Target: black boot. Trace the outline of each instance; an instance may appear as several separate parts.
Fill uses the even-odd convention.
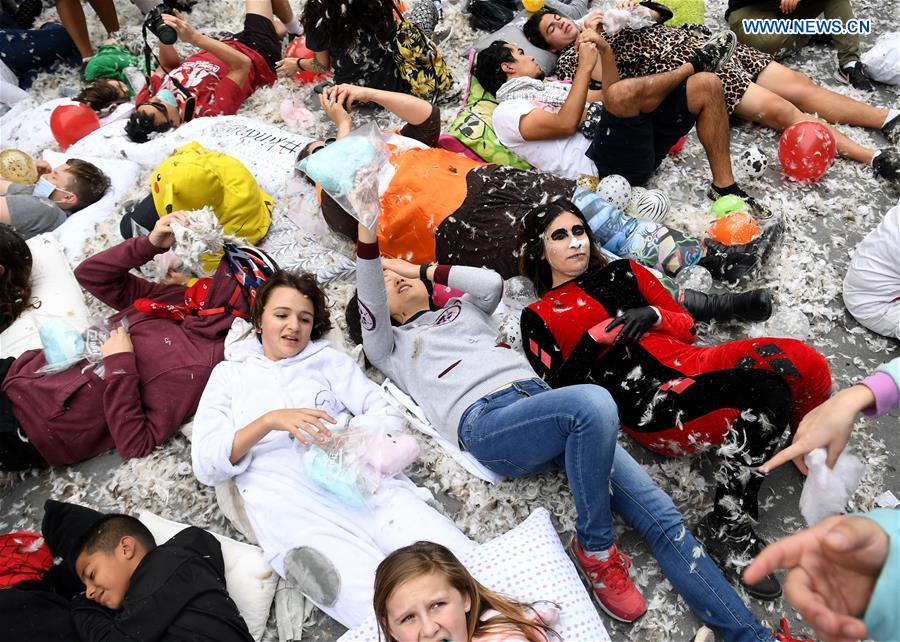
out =
[[[709,270],[713,278],[730,283],[735,283],[750,276],[753,271],[760,265],[759,258],[754,254],[743,252],[731,252],[723,251],[709,251],[697,264]],[[707,241],[708,248],[713,244]]]
[[[741,293],[707,294],[693,290],[682,290],[679,297],[679,301],[688,312],[699,322],[708,322],[714,319],[718,322],[725,322],[735,319],[743,321],[765,321],[772,315],[772,305],[770,293],[765,289],[756,289]]]

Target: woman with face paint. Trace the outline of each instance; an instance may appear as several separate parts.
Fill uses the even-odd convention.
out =
[[[758,642],[774,640],[749,611],[686,527],[671,499],[654,482],[644,469],[617,442],[619,415],[609,393],[598,385],[577,385],[555,390],[538,378],[522,354],[497,341],[497,328],[490,316],[500,302],[504,283],[495,271],[456,265],[414,265],[400,259],[381,259],[376,235],[361,224],[358,229],[357,262],[358,303],[347,307],[347,327],[360,333],[367,358],[419,404],[425,416],[450,444],[456,444],[496,474],[519,479],[554,470],[565,470],[577,513],[575,532],[569,551],[582,575],[589,581],[595,599],[604,611],[620,621],[634,621],[648,609],[630,574],[631,559],[617,547],[611,512],[615,511],[644,538],[670,582],[700,619],[717,631],[726,642]],[[461,291],[438,310],[431,306],[427,289],[435,283]]]
[[[616,400],[624,429],[646,448],[665,455],[687,454],[717,446],[724,459],[716,475],[715,506],[702,522],[710,552],[722,561],[731,554],[756,554],[763,545],[750,523],[758,514],[757,494],[763,479],[755,469],[773,455],[784,431],[829,396],[831,385],[829,369],[823,356],[802,342],[791,339],[757,338],[708,347],[692,346],[696,338],[695,320],[651,272],[630,260],[606,261],[594,244],[591,230],[579,208],[565,198],[536,207],[524,219],[521,234],[520,272],[532,280],[542,298],[523,311],[521,322],[523,346],[533,368],[554,388],[591,382],[604,386]],[[773,576],[747,589],[755,598],[772,600],[782,594],[777,580]]]

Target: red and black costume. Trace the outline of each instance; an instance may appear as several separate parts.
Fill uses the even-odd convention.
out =
[[[826,399],[831,389],[830,369],[823,356],[807,344],[793,339],[762,338],[734,341],[711,347],[697,346],[694,320],[670,295],[654,274],[630,260],[617,260],[548,291],[541,299],[523,310],[521,320],[523,347],[532,366],[553,388],[590,381],[606,388],[617,402],[623,429],[648,449],[666,455],[690,453],[723,443],[731,427],[735,429],[736,452],[725,459],[738,467],[719,482],[715,506],[725,494],[743,496],[744,509],[755,517],[757,484],[740,483],[738,469],[760,465],[773,454],[788,423],[795,425],[806,413]],[[592,326],[612,321],[621,311],[646,306],[655,306],[661,319],[632,345],[611,347],[597,343],[587,332]]]

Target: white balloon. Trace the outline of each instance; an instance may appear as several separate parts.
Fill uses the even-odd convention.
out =
[[[637,216],[637,204],[643,195],[648,190],[642,187],[636,186],[632,188],[631,197],[625,211],[629,215],[635,217]]]
[[[663,192],[657,189],[651,189],[645,191],[636,202],[635,209],[635,216],[642,219],[660,223],[664,221],[670,209],[670,202],[668,196]]]
[[[759,176],[765,171],[768,166],[769,161],[766,155],[756,145],[752,145],[742,152],[738,157],[736,161],[736,167],[741,174],[748,177],[755,177]]]
[[[792,338],[800,340],[804,340],[808,339],[811,333],[811,325],[805,314],[796,308],[788,306],[779,306],[776,310],[764,325],[766,335],[774,337]]]
[[[688,289],[708,293],[712,287],[713,283],[713,279],[711,273],[705,268],[699,265],[687,266],[678,271],[675,277],[676,284],[682,289]]]
[[[610,175],[601,180],[595,192],[619,209],[624,211],[627,207],[631,197],[632,189],[628,181],[620,175]]]

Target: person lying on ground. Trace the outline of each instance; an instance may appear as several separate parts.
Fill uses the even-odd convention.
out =
[[[55,229],[64,223],[67,218],[78,211],[100,200],[109,188],[110,180],[100,169],[91,163],[78,159],[70,159],[64,164],[52,169],[46,161],[36,161],[39,177],[36,185],[21,185],[0,178],[0,222],[11,226],[26,239]]]
[[[5,440],[0,451],[0,470],[18,470],[48,465],[58,466],[84,461],[114,447],[123,459],[146,456],[157,446],[169,439],[196,410],[203,388],[214,366],[223,359],[223,342],[235,316],[249,314],[249,303],[226,261],[222,261],[211,280],[202,280],[189,289],[182,285],[153,283],[130,273],[174,245],[173,222],[186,220],[177,212],[159,219],[150,235],[130,239],[84,260],[74,271],[79,284],[100,301],[118,311],[107,321],[114,328],[99,348],[103,368],[100,374],[85,358],[59,372],[41,371],[48,364],[44,350],[29,350],[17,358],[0,361],[6,371],[0,387],[0,398],[11,405],[12,416],[5,419],[3,431],[19,438]]]
[[[722,81],[727,114],[781,131],[797,122],[814,120],[853,125],[879,131],[891,145],[900,143],[900,110],[872,106],[819,86],[807,76],[773,61],[772,57],[742,43],[735,44],[734,33],[727,32],[715,38],[720,47],[735,52],[716,73]],[[624,28],[614,34],[603,32],[615,58],[619,76],[624,79],[673,71],[691,61],[713,34],[703,25],[686,25],[676,28],[655,24],[636,30]],[[570,19],[545,10],[531,16],[528,22],[533,28],[526,30],[532,45],[560,54],[556,69],[566,78],[565,69],[574,68],[572,61],[578,57],[577,42],[579,28]],[[890,146],[877,150],[858,144],[834,128],[829,128],[835,138],[839,155],[872,167],[875,174],[895,182],[900,180],[900,152]],[[597,31],[603,31],[603,13],[594,13],[585,18],[584,25]],[[712,189],[709,197],[719,198]]]
[[[594,243],[592,232],[583,213],[570,200],[562,198],[535,208],[525,217],[520,231],[522,275],[533,281],[540,299],[521,311],[521,334],[526,356],[534,369],[553,389],[592,382],[607,388],[620,409],[620,422],[627,433],[650,450],[663,455],[685,455],[724,445],[723,463],[716,472],[717,484],[713,508],[701,521],[698,536],[731,577],[740,571],[728,559],[757,553],[764,545],[751,524],[758,518],[758,496],[763,478],[752,471],[774,453],[784,432],[827,396],[831,388],[830,370],[824,357],[807,344],[791,339],[759,338],[697,347],[695,320],[673,299],[655,276],[635,262],[626,260],[607,261]],[[772,575],[759,584],[745,587],[750,596],[771,601],[782,595],[777,579]],[[683,300],[704,296],[699,293],[687,292]]]
[[[371,613],[373,579],[378,565],[387,553],[423,538],[442,542],[462,556],[475,545],[451,522],[422,500],[422,490],[400,475],[383,480],[371,496],[363,498],[346,487],[341,495],[328,490],[305,462],[317,450],[344,438],[363,439],[359,432],[399,430],[404,421],[351,358],[330,346],[324,335],[332,328],[326,298],[312,275],[278,271],[258,291],[251,315],[254,336],[228,346],[226,360],[215,368],[204,391],[195,419],[191,453],[195,475],[203,484],[216,485],[233,478],[258,541],[276,572],[297,587],[325,612],[349,628],[362,623]]]
[[[872,331],[882,335],[900,339],[900,262],[897,258],[897,249],[900,245],[900,201],[884,215],[880,223],[855,247],[848,270],[843,282],[842,298],[847,309],[860,324]]]
[[[479,53],[472,72],[485,89],[502,101],[493,112],[493,126],[499,141],[537,168],[574,179],[585,174],[601,178],[614,174],[622,175],[633,185],[644,185],[675,143],[696,125],[698,136],[705,149],[712,176],[710,190],[720,195],[733,194],[740,196],[754,209],[757,216],[764,216],[769,212],[736,184],[731,167],[728,117],[724,107],[722,84],[713,72],[722,62],[721,52],[709,46],[697,50],[693,59],[672,71],[638,78],[619,79],[611,49],[601,34],[585,28],[579,35],[577,71],[561,105],[548,105],[543,91],[528,91],[544,77],[541,68],[514,43],[496,41]],[[603,68],[603,92],[589,92],[591,73],[597,67]],[[594,93],[601,94],[602,103],[584,104]]]
[[[565,470],[572,492],[578,517],[571,552],[602,608],[614,618],[630,623],[647,611],[646,603],[629,576],[630,558],[617,548],[611,513],[616,510],[648,543],[668,578],[701,620],[716,628],[726,640],[771,640],[771,635],[761,627],[708,556],[693,554],[701,549],[669,497],[656,486],[641,466],[616,441],[620,416],[608,390],[588,383],[554,390],[536,376],[523,355],[497,340],[497,328],[490,317],[500,301],[504,282],[496,272],[467,266],[417,265],[398,259],[381,259],[376,236],[361,224],[358,231],[357,298],[351,299],[346,316],[352,337],[362,341],[367,359],[416,401],[436,430],[451,444],[457,444],[496,474],[517,479],[555,470]],[[433,310],[426,285],[442,284],[464,292],[440,309]]]
[[[227,40],[220,41],[196,32],[181,13],[162,14],[163,21],[176,31],[179,40],[198,47],[201,51],[181,61],[174,45],[159,44],[159,66],[150,77],[150,84],[139,92],[135,101],[137,106],[126,127],[126,133],[133,142],[145,142],[151,133],[162,132],[175,128],[194,117],[234,114],[245,99],[258,88],[276,82],[275,65],[281,57],[281,37],[273,21],[273,12],[284,22],[293,20],[293,12],[288,0],[245,0],[246,13],[243,30]]]
[[[34,305],[31,295],[31,276],[33,264],[31,252],[24,238],[9,225],[0,223],[0,332],[6,330],[19,316],[23,311]]]
[[[562,195],[570,196],[576,192],[576,182],[536,170],[523,170],[489,164],[437,147],[440,130],[440,112],[433,104],[411,95],[341,84],[325,90],[319,100],[324,111],[337,126],[337,139],[347,136],[353,127],[352,106],[359,102],[375,102],[405,122],[399,133],[381,132],[388,144],[394,147],[385,179],[379,182],[378,238],[383,255],[424,263],[436,260],[493,269],[506,279],[518,274],[518,258],[514,229],[535,203]],[[636,220],[603,201],[599,195],[590,192],[583,198],[596,201],[592,217],[596,217],[599,239],[612,253],[622,253],[672,276],[685,265],[702,263],[717,275],[725,277],[758,261],[748,253],[726,256],[708,255],[701,242],[664,226]],[[319,194],[323,217],[332,230],[352,239],[356,239],[356,220],[323,189]],[[298,161],[319,152],[335,139],[311,141],[299,154]]]
[[[729,0],[724,17],[730,28],[736,35],[739,41],[778,59],[785,57],[810,44],[834,44],[837,50],[837,66],[834,76],[842,82],[864,91],[873,91],[872,80],[865,66],[860,60],[860,38],[858,33],[832,33],[812,35],[789,33],[762,32],[748,33],[744,27],[743,20],[804,20],[815,19],[822,15],[825,20],[839,20],[846,30],[848,22],[856,20],[851,1],[845,0],[781,0],[777,2],[756,0]]]
[[[391,44],[396,35],[398,26],[398,7],[394,0],[356,0],[349,11],[335,11],[332,0],[307,0],[300,19],[306,39],[304,44],[314,53],[311,58],[301,59],[293,57],[284,58],[278,62],[278,73],[282,76],[291,76],[300,71],[322,74],[332,72],[336,84],[351,84],[411,94],[411,86],[402,76],[395,60]],[[406,18],[418,26],[428,36],[432,35],[440,16],[440,2],[433,0],[414,0]]]
[[[75,96],[74,100],[87,104],[96,111],[102,114],[122,103],[134,100],[139,91],[146,85],[146,78],[143,69],[143,62],[139,56],[134,55],[125,47],[109,39],[101,45],[96,53],[84,67],[83,75],[88,84]]]

